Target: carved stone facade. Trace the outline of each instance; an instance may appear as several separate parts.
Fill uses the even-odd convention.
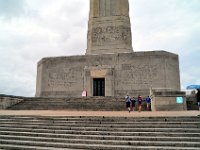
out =
[[[45,58],[41,60],[38,64],[37,89],[36,96],[58,97],[67,96],[81,96],[82,90],[87,90],[89,96],[93,96],[93,80],[97,78],[105,78],[105,96],[124,96],[127,92],[131,95],[137,96],[139,94],[148,95],[151,87],[156,88],[165,88],[169,89],[180,90],[180,82],[179,71],[178,56],[164,51],[155,51],[153,52],[139,52],[131,53],[111,54],[95,55],[77,56],[49,58]]]
[[[133,52],[132,46],[131,25],[130,26],[129,9],[128,0],[91,0],[90,3],[91,8],[90,9],[90,15],[88,27],[88,41],[86,53],[87,55],[96,54],[116,53]]]
[[[106,45],[123,44],[131,44],[131,39],[130,41],[131,36],[130,32],[131,34],[130,28],[129,28],[122,26],[109,26],[105,27],[97,27],[92,29],[92,46],[102,46]]]

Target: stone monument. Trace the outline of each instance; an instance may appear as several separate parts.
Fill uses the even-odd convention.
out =
[[[132,47],[131,30],[129,14],[129,9],[128,0],[91,0],[90,3],[89,28],[88,26],[88,47],[86,53],[87,55],[96,54],[118,53],[122,53],[126,52],[128,53],[133,52]]]
[[[38,97],[64,97],[71,96],[80,97],[83,91],[87,91],[87,96],[117,96],[124,97],[124,95],[128,93],[132,96],[136,96],[140,94],[144,96],[149,95],[150,91],[150,88],[164,88],[176,90],[180,90],[179,60],[178,55],[164,51],[137,52],[133,52],[132,45],[131,30],[129,14],[129,5],[128,0],[90,0],[90,11],[88,27],[88,39],[86,55],[80,56],[69,56],[45,58],[38,62],[37,76],[36,95]]]

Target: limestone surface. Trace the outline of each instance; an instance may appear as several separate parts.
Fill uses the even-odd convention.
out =
[[[128,0],[90,0],[90,11],[88,27],[88,40],[86,54],[88,55],[95,54],[116,53],[133,52],[132,45],[131,27],[130,22],[129,11],[129,7]]]
[[[150,89],[151,87],[156,88],[165,88],[177,90],[181,90],[180,89],[179,60],[177,55],[163,51],[154,51],[150,52],[136,52],[132,53],[110,54],[96,55],[74,56],[63,57],[47,58],[42,59],[38,64],[37,87],[36,96],[49,96],[53,97],[66,96],[81,96],[82,90],[87,90],[89,96],[94,96],[93,89],[93,83],[94,79],[103,78],[105,79],[105,96],[123,96],[128,93],[133,96],[143,95],[149,95]]]

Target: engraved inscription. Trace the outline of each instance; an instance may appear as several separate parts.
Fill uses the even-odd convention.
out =
[[[133,89],[141,89],[148,88],[153,84],[153,80],[156,78],[158,78],[158,68],[159,64],[153,66],[146,64],[141,64],[135,65],[125,64],[121,66],[123,67],[122,68],[123,72],[117,74],[117,78],[119,78],[119,82],[115,85],[117,86],[116,88],[122,87],[123,85],[127,85],[123,87],[128,90]],[[128,80],[123,80],[123,79],[127,79]]]
[[[107,73],[107,70],[92,70],[91,73],[92,78],[93,77],[97,77],[95,78],[100,77],[105,77]]]
[[[64,68],[62,72],[55,69],[48,69],[48,78],[47,82],[48,82],[47,84],[48,88],[55,89],[62,89],[69,90],[73,88],[73,86],[74,86],[80,81],[77,81],[77,78],[81,80],[82,78],[82,72],[76,68],[72,69],[74,68],[68,69],[70,68]]]
[[[92,33],[92,42],[93,46],[99,46],[107,44],[107,45],[118,44],[131,44],[131,29],[129,27],[121,26],[109,26],[105,27],[99,27],[93,28]]]

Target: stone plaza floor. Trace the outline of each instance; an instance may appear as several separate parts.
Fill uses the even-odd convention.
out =
[[[136,111],[128,113],[130,112],[126,111],[78,111],[60,110],[62,111],[56,110],[57,111],[49,110],[29,110],[31,111],[23,110],[15,110],[17,111],[9,110],[0,110],[0,115],[14,115],[19,116],[23,115],[28,116],[94,116],[117,117],[177,117],[196,116],[200,115],[200,111],[160,111],[154,112],[146,111],[140,112]]]

